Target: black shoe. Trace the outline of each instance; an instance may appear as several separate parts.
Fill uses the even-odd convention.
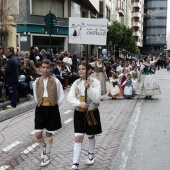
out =
[[[149,99],[152,100],[153,99],[152,96],[149,96]]]
[[[149,97],[147,96],[143,99],[149,99]]]

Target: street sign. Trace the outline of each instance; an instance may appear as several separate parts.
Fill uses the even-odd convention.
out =
[[[57,22],[57,17],[52,13],[48,13],[50,14],[47,14],[44,18],[45,25],[49,27],[52,26],[56,26]]]

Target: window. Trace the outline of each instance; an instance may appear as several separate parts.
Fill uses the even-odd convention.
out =
[[[103,17],[103,3],[104,2],[100,1],[99,6],[99,17]]]
[[[147,28],[146,33],[146,35],[161,35],[159,34],[165,35],[166,33],[166,29],[164,28]]]
[[[32,14],[35,15],[39,15],[44,16],[48,14],[50,10],[50,1],[48,0],[32,0]],[[57,16],[55,17],[64,17],[64,1],[62,0],[51,0],[51,12]]]
[[[167,1],[149,1],[145,4],[147,4],[147,8],[167,8]]]
[[[166,26],[166,19],[157,19],[152,21],[148,20],[147,21],[147,26]]]
[[[106,5],[106,18],[110,20],[110,10]]]

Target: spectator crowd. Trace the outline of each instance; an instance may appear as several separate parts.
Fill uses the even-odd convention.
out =
[[[79,78],[77,67],[78,62],[81,61],[86,60],[86,55],[82,56],[81,58],[77,56],[76,50],[74,50],[71,55],[68,51],[56,52],[58,53],[54,54],[52,48],[50,52],[48,52],[44,49],[39,51],[37,47],[32,46],[29,51],[23,51],[15,53],[13,47],[9,47],[5,53],[2,47],[0,45],[0,102],[3,102],[7,100],[11,100],[11,106],[16,108],[17,103],[21,97],[28,97],[32,98],[33,93],[33,89],[32,85],[36,78],[41,76],[40,68],[40,64],[43,59],[47,59],[51,60],[53,64],[52,67],[51,74],[55,76],[59,79],[64,89],[72,85],[75,80]],[[136,59],[130,59],[126,60],[120,59],[114,61],[112,57],[108,59],[104,59],[104,65],[106,70],[107,80],[115,73],[120,77],[126,74],[135,69],[139,70],[142,60]],[[168,61],[165,57],[164,59],[160,59],[156,66],[159,69],[165,67],[170,63]],[[94,55],[89,55],[88,59],[90,63],[95,62],[98,57]]]

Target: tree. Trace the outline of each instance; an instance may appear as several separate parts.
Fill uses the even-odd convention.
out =
[[[135,40],[133,36],[133,32],[132,29],[128,28],[124,25],[118,22],[119,21],[114,21],[111,26],[109,26],[108,36],[108,40],[112,42],[113,46],[114,54],[115,52],[115,57],[119,57],[119,48],[127,52],[125,53],[138,53],[139,51],[139,50],[136,44]]]

